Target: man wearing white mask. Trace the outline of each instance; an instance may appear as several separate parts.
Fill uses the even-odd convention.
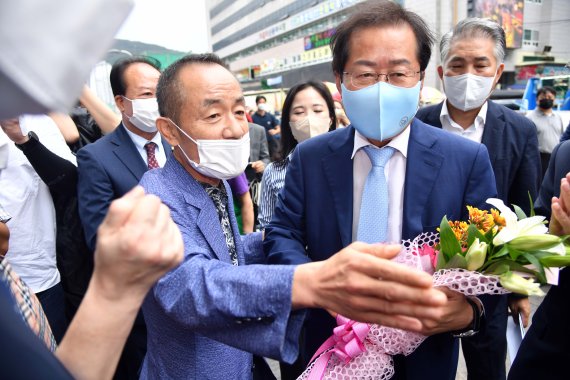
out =
[[[540,184],[541,172],[536,129],[533,123],[521,115],[488,99],[499,80],[504,69],[503,60],[506,52],[504,31],[499,24],[486,19],[469,18],[459,22],[455,28],[443,36],[440,45],[441,63],[438,72],[443,84],[447,100],[440,104],[420,109],[415,117],[426,123],[483,144],[487,147],[495,176],[498,195],[506,204],[517,204],[528,214],[530,210],[529,196],[536,199]],[[482,296],[486,309],[487,323],[477,336],[462,342],[469,375],[469,379],[505,379],[507,302],[515,315],[521,312],[524,326],[528,323],[530,308],[528,298],[500,296]]]
[[[158,107],[156,99],[156,88],[160,74],[159,62],[147,57],[133,57],[115,63],[109,76],[116,104],[122,115],[122,122],[113,132],[79,150],[77,155],[78,169],[78,208],[88,247],[93,250],[96,244],[97,231],[105,216],[112,201],[123,196],[137,185],[142,176],[147,170],[163,166],[170,151],[170,146],[161,137],[156,128],[156,119],[158,115]],[[116,378],[127,379],[138,379],[138,372],[146,351],[146,330],[141,313],[136,321],[118,366]]]
[[[261,232],[240,236],[232,209],[232,199],[226,179],[239,175],[248,163],[249,139],[244,96],[239,83],[218,57],[212,54],[188,55],[169,66],[161,76],[156,92],[161,116],[156,122],[160,132],[174,148],[164,167],[144,174],[141,183],[146,192],[159,196],[170,209],[172,217],[182,233],[184,244],[184,262],[159,280],[147,296],[143,308],[148,328],[148,352],[142,368],[141,379],[225,379],[248,380],[253,378],[252,353],[291,362],[297,357],[299,333],[304,314],[303,308],[324,308],[365,322],[380,321],[385,325],[417,330],[421,328],[421,320],[436,318],[445,302],[445,296],[431,287],[430,276],[387,260],[398,252],[398,246],[351,244],[327,260],[301,265],[261,265],[265,259],[261,245]],[[347,287],[346,283],[355,283],[359,286]]]

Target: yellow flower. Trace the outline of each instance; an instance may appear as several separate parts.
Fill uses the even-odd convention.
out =
[[[496,230],[500,231],[502,228],[502,227],[506,226],[506,221],[504,217],[499,214],[501,213],[497,210],[493,208],[492,207],[491,212],[495,225],[499,228]]]
[[[464,245],[465,247],[467,240],[467,232],[469,225],[469,224],[463,221],[449,221],[449,224],[457,239],[463,247]]]
[[[495,223],[493,215],[488,212],[489,211],[479,209],[471,206],[467,206],[469,213],[469,221],[476,226],[481,233],[484,234],[494,227]]]

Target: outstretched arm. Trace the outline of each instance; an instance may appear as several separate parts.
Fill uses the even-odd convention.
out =
[[[183,248],[180,232],[172,220],[168,209],[157,197],[144,195],[142,188],[137,187],[123,197],[113,202],[105,219],[99,229],[95,260],[94,273],[85,297],[62,342],[56,352],[57,357],[77,379],[110,379],[114,372],[127,337],[131,329],[138,311],[150,287],[165,273],[176,266],[182,260]]]

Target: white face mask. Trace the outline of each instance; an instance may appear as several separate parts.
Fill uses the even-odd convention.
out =
[[[267,109],[268,109],[266,104],[265,103],[261,103],[259,104],[258,105],[258,110],[261,111],[267,111]]]
[[[313,116],[309,116],[299,121],[295,122],[290,121],[289,123],[293,136],[298,143],[300,143],[310,138],[324,133],[328,131],[330,127],[330,118],[322,118]]]
[[[129,121],[137,128],[144,132],[152,133],[157,131],[156,120],[159,116],[158,106],[156,98],[135,99],[131,100],[123,96],[123,98],[129,100],[132,105],[133,116],[128,116]]]
[[[455,107],[461,110],[466,111],[474,109],[482,106],[490,94],[492,89],[496,74],[492,77],[486,77],[469,74],[462,74],[464,75],[452,76],[444,76],[443,79],[445,93],[449,102]]]
[[[179,144],[178,147],[185,157],[190,165],[198,172],[210,178],[223,179],[229,179],[234,178],[243,173],[247,166],[250,154],[250,142],[249,133],[247,133],[240,139],[202,140],[195,140],[191,137],[173,122],[178,130],[198,146],[199,163],[193,162]]]

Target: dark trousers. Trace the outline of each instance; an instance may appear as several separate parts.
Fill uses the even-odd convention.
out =
[[[570,378],[570,373],[567,367],[570,362],[570,308],[570,269],[566,268],[560,272],[559,286],[552,286],[544,300],[534,315],[531,327],[525,336],[509,373],[508,380],[533,380],[538,379],[561,380]]]
[[[472,337],[462,339],[462,347],[468,374],[468,380],[506,380],[506,370],[505,365],[507,344],[506,339],[506,331],[508,312],[508,306],[507,295],[484,295],[479,297],[483,301],[485,308],[485,321],[478,334]]]
[[[116,380],[138,380],[143,361],[146,354],[147,342],[147,330],[142,315],[142,311],[139,311],[137,318],[129,336],[128,337],[124,347],[113,379]]]
[[[68,324],[65,313],[65,298],[63,289],[61,282],[56,285],[44,291],[36,293],[36,295],[41,304],[53,334],[58,344],[60,343],[66,331]]]

